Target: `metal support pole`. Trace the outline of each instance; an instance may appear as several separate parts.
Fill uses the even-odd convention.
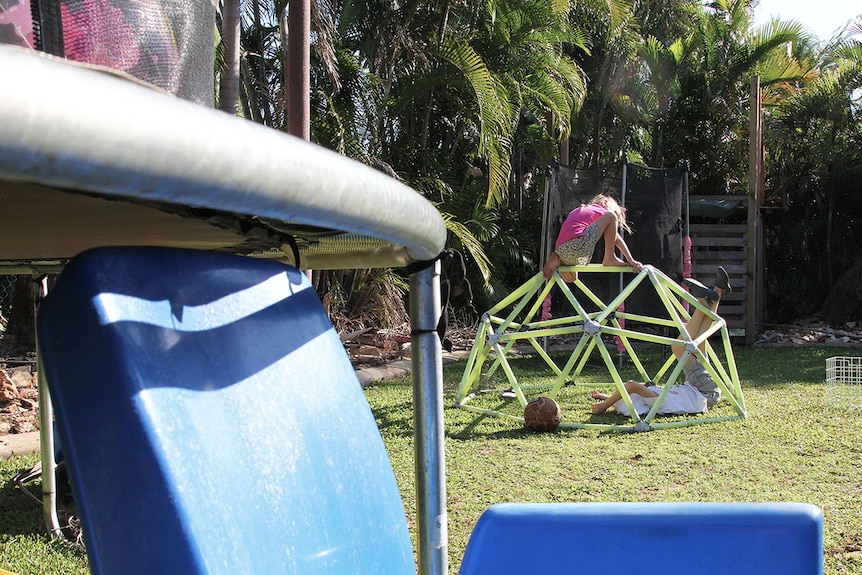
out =
[[[685,217],[684,215],[685,235],[690,237],[690,204],[689,187],[690,163],[687,159],[684,164],[684,190],[683,188],[684,197]]]
[[[627,207],[627,175],[629,161],[627,157],[624,157],[622,165],[621,199],[621,204],[623,208]],[[622,271],[619,275],[619,291],[622,291],[624,284],[624,277]],[[619,227],[617,231],[620,235],[625,235],[625,230]]]
[[[555,238],[550,238],[551,213],[555,207],[551,194],[555,193],[555,185],[558,169],[556,162],[549,169],[549,176],[545,183],[543,203],[541,249],[541,263],[543,264],[550,256],[554,249],[552,246]]]
[[[37,377],[39,398],[40,420],[40,445],[43,515],[46,526],[52,536],[64,539],[57,512],[57,499],[56,466],[54,448],[55,444],[53,430],[53,409],[44,374],[44,370],[37,353],[38,368]]]
[[[629,162],[627,156],[624,156],[622,164],[621,202],[622,206],[625,210],[627,201],[627,174]],[[619,275],[619,294],[624,290],[624,276],[622,272]],[[623,363],[623,357],[622,353],[618,351],[618,367],[622,369]],[[625,231],[622,227],[618,227],[617,233],[624,237]]]
[[[52,536],[65,539],[60,525],[57,513],[57,486],[56,475],[55,442],[53,430],[53,408],[47,384],[41,353],[39,353],[37,344],[37,378],[40,422],[40,448],[41,468],[43,515],[46,526]],[[40,299],[46,297],[48,292],[48,284],[46,276],[40,280]]]
[[[430,265],[410,274],[411,351],[414,410],[415,466],[416,481],[419,575],[446,575],[448,571],[448,541],[446,506],[442,366],[442,347],[436,330],[441,311],[440,278],[441,263],[438,259]]]
[[[542,227],[542,232],[540,248],[540,266],[549,259],[554,250],[554,238],[549,237],[551,221],[551,212],[556,206],[552,200],[552,196],[556,190],[555,186],[559,164],[555,161],[549,169],[549,176],[545,182],[543,206]],[[541,341],[541,346],[544,351],[548,352],[550,344],[549,337],[543,337]]]

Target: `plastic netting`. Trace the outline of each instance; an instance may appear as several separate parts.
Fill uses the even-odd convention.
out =
[[[33,20],[29,0],[0,0],[0,43],[11,44],[29,48],[35,48],[35,43],[33,31]]]
[[[14,275],[0,275],[0,324],[3,324],[4,320],[8,319],[11,309],[11,305],[14,293],[15,284],[17,277]],[[5,326],[6,325],[0,325],[0,334]]]
[[[72,60],[121,71],[179,96],[207,106],[213,103],[213,76],[215,8],[212,2],[188,0],[0,0],[0,42],[36,49]]]
[[[829,402],[841,408],[847,408],[862,409],[862,357],[844,356],[837,356],[826,359],[826,374],[827,396]]]
[[[683,275],[684,215],[686,168],[658,169],[627,163],[618,163],[613,165],[591,169],[578,169],[556,165],[549,192],[547,220],[543,252],[549,255],[563,222],[570,211],[600,193],[613,196],[626,208],[628,221],[634,233],[624,236],[635,258],[652,265],[674,280],[680,281]],[[636,290],[625,304],[630,312],[652,315],[662,307],[653,290]],[[620,280],[609,274],[595,274],[603,277],[590,277],[591,288],[604,295],[620,288]],[[600,243],[593,258],[592,263],[601,263],[603,250]]]

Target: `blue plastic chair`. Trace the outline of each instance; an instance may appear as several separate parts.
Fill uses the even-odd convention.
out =
[[[59,432],[83,528],[91,572],[116,574],[289,573],[415,573],[415,562],[399,491],[373,416],[340,341],[303,272],[275,262],[206,252],[156,248],[107,248],[82,253],[69,264],[38,312],[38,349],[56,411]]]
[[[798,503],[550,503],[546,504],[501,504],[490,507],[480,518],[470,538],[459,575],[521,575],[525,573],[547,573],[586,574],[642,570],[670,575],[817,575],[823,572],[822,512],[816,506]]]

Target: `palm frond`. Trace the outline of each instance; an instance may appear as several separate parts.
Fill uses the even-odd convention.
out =
[[[467,226],[459,221],[454,215],[441,211],[441,214],[446,224],[448,231],[454,236],[476,264],[480,272],[486,283],[490,281],[492,268],[490,261],[485,253],[482,241],[473,234]]]
[[[494,78],[482,58],[470,44],[456,39],[447,39],[439,49],[439,55],[457,68],[463,75],[473,90],[479,108],[480,132],[479,154],[487,158],[489,170],[488,204],[496,202],[504,197],[510,171],[506,146],[511,131],[512,117],[512,106],[504,89]]]

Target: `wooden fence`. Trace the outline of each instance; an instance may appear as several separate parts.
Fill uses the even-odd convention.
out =
[[[753,334],[753,315],[748,308],[752,306],[751,257],[751,244],[749,240],[754,234],[749,222],[731,224],[717,223],[699,223],[690,225],[692,272],[693,277],[711,286],[717,266],[723,266],[728,272],[733,292],[722,299],[719,312],[726,320],[731,335],[735,338],[743,337],[748,341]],[[747,196],[732,196],[733,200],[742,201],[741,208],[746,210]],[[714,196],[708,196],[709,199],[720,199]]]

